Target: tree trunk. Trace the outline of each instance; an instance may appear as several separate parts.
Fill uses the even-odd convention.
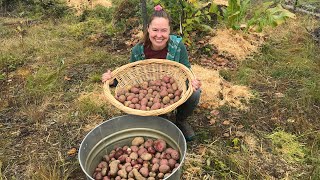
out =
[[[148,24],[147,19],[147,13],[146,4],[146,0],[140,0],[141,5],[141,9],[143,22],[143,31],[144,33],[147,28],[147,22]]]

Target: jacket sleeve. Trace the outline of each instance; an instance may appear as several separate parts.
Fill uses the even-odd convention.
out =
[[[133,47],[131,51],[131,54],[129,62],[131,63],[137,61],[137,59],[135,57],[135,47]]]
[[[181,51],[180,52],[180,57],[179,62],[183,64],[190,69],[191,69],[191,67],[190,63],[188,59],[188,53],[186,48],[182,41],[179,43],[179,47]]]

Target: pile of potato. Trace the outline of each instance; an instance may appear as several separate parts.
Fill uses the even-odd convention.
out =
[[[145,111],[161,109],[166,107],[180,100],[181,96],[182,90],[179,89],[177,84],[174,78],[166,75],[161,79],[146,81],[139,84],[130,85],[125,88],[119,89],[116,94],[115,97],[118,101],[122,103],[127,107],[139,110],[145,110]]]
[[[145,141],[144,137],[136,137],[132,140],[131,147],[127,146],[119,147],[113,150],[108,154],[105,155],[102,160],[98,165],[94,172],[92,177],[97,180],[121,180],[125,179],[132,180],[160,180],[165,178],[171,174],[179,165],[180,155],[178,151],[170,147],[167,147],[167,143],[162,139],[156,139],[156,140],[149,138]]]

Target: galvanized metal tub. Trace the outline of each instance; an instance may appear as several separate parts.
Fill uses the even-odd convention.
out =
[[[173,123],[166,119],[160,117],[125,115],[123,116],[115,117],[102,123],[88,133],[81,143],[79,150],[78,157],[80,165],[87,178],[92,180],[94,178],[91,177],[94,172],[94,170],[105,154],[109,154],[112,149],[119,146],[130,145],[130,144],[134,137],[140,136],[154,138],[160,138],[165,140],[170,147],[177,149],[180,153],[180,164],[178,168],[171,173],[172,174],[165,179],[170,180],[176,180],[180,179],[182,172],[182,165],[184,161],[187,147],[185,138],[179,128]]]

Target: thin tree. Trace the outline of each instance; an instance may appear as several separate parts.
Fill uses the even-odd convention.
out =
[[[146,4],[146,0],[140,0],[141,6],[142,15],[143,23],[143,31],[145,31],[147,27],[147,11]]]

